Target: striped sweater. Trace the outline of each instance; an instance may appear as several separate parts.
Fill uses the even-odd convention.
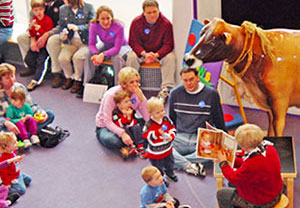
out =
[[[0,0],[0,23],[1,21],[0,27],[12,27],[14,22],[14,13],[13,4],[12,0]]]

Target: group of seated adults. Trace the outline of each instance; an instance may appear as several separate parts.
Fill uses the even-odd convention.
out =
[[[45,0],[45,14],[51,18],[53,23],[53,28],[41,31],[44,23],[34,16],[29,25],[30,29],[34,32],[26,32],[18,37],[18,43],[23,58],[27,68],[19,73],[22,76],[36,75],[29,85],[30,91],[39,85],[38,79],[41,75],[41,70],[45,64],[38,58],[28,60],[27,55],[30,51],[38,53],[44,49],[48,52],[51,59],[51,71],[54,76],[51,84],[54,89],[60,87],[64,90],[70,89],[71,93],[77,93],[78,97],[82,97],[83,87],[93,77],[96,67],[102,64],[104,60],[109,59],[112,63],[115,73],[115,83],[116,85],[119,71],[125,66],[130,66],[139,70],[140,64],[145,63],[149,64],[159,62],[161,66],[162,81],[159,96],[165,98],[168,96],[169,90],[175,86],[175,61],[173,29],[171,23],[159,10],[159,3],[155,0],[144,0],[142,5],[143,13],[135,18],[132,22],[130,27],[129,42],[125,36],[124,27],[123,22],[114,18],[113,10],[106,6],[100,6],[95,13],[93,5],[82,0]],[[39,0],[32,0],[31,5],[33,13]]]

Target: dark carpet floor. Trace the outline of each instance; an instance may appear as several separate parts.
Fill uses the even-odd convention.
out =
[[[112,152],[102,147],[96,138],[95,133],[95,115],[98,109],[98,105],[83,102],[68,91],[64,91],[60,89],[53,89],[50,85],[50,80],[46,80],[43,86],[39,87],[31,93],[35,101],[41,105],[44,109],[50,109],[54,111],[56,116],[53,126],[57,125],[69,130],[72,134],[69,138],[53,149],[46,149],[34,147],[27,153],[25,158],[21,165],[21,170],[31,175],[33,180],[25,195],[21,197],[13,207],[18,208],[138,208],[140,204],[139,192],[144,183],[140,177],[140,173],[143,167],[150,162],[137,158],[127,161],[123,161],[118,154]],[[208,175],[204,180],[184,173],[178,172],[179,181],[176,183],[171,183],[169,187],[169,192],[176,197],[183,203],[189,204],[194,208],[216,208],[216,182],[213,176],[212,164],[207,164],[206,167]],[[295,116],[288,116],[285,134],[295,137],[298,163],[298,168],[300,165],[300,157],[299,153],[300,141],[299,123],[300,118]],[[246,110],[248,122],[260,125],[263,129],[267,129],[267,116],[263,112],[255,110]],[[299,204],[300,184],[298,177],[295,181],[295,192],[294,202],[296,208]],[[28,84],[31,78],[21,78],[17,76],[18,82]]]

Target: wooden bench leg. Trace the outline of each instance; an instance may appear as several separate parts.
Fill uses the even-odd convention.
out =
[[[216,186],[217,190],[221,189],[223,187],[224,179],[223,177],[217,177],[216,180]],[[219,208],[218,201],[217,203],[217,208]]]
[[[293,204],[294,192],[294,178],[285,178],[284,181],[287,187],[287,196],[289,200],[289,203],[288,208],[293,208]]]

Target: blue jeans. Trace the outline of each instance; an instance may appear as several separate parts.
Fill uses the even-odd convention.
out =
[[[41,129],[45,127],[53,122],[55,117],[54,113],[50,110],[46,110],[46,112],[48,115],[48,117],[46,121],[41,123],[38,122],[37,125],[37,132],[39,133]]]
[[[119,149],[124,146],[126,145],[124,144],[119,136],[109,130],[108,128],[104,127],[103,128],[97,127],[96,132],[97,138],[102,145],[108,148],[113,149]]]
[[[10,39],[11,36],[13,31],[13,28],[0,28],[0,46],[9,39]]]
[[[30,184],[32,180],[30,176],[24,173],[20,172],[18,179],[17,177],[17,182],[15,183],[11,182],[11,186],[9,190],[9,194],[13,193],[17,193],[21,195],[25,194],[26,190],[26,187]]]
[[[196,157],[197,136],[197,134],[180,133],[176,133],[175,140],[174,139],[173,146],[174,166],[174,168],[180,170],[184,170],[191,162],[193,163],[197,163],[207,161],[207,160]]]

